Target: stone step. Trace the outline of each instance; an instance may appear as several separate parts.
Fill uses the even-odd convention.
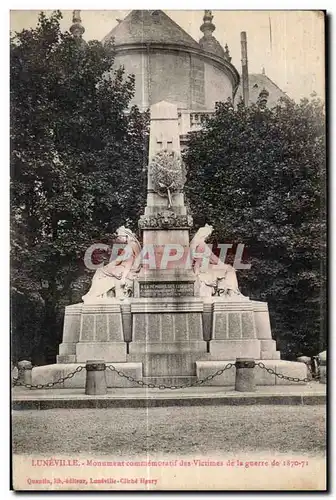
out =
[[[197,376],[164,376],[160,377],[143,377],[143,382],[154,384],[158,386],[160,385],[171,386],[189,385],[197,380]]]

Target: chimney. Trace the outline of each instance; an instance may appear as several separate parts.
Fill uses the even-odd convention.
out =
[[[247,47],[247,39],[246,32],[241,32],[241,51],[242,73],[242,78],[243,96],[243,100],[246,107],[248,106],[249,102],[249,83],[248,70]]]

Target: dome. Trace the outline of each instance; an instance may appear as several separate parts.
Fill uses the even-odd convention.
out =
[[[199,44],[167,15],[162,10],[133,10],[125,18],[104,37],[103,42],[105,43],[113,39],[116,46],[134,44],[151,44],[155,43],[166,44],[174,44],[187,46],[187,47],[199,49]]]
[[[212,110],[218,101],[225,101],[228,97],[233,98],[239,83],[239,74],[230,61],[231,59],[212,35],[214,27],[208,20],[209,16],[205,15],[203,19],[204,23],[201,28],[204,36],[199,44],[166,14],[160,10],[133,10],[104,37],[103,43],[114,42],[114,68],[123,67],[126,75],[134,75],[135,81],[134,95],[130,105],[136,105],[142,110],[147,109],[153,104],[163,101],[167,101],[176,104],[179,110]]]

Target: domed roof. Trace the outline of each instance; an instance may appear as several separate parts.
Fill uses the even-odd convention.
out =
[[[169,17],[161,10],[133,10],[115,27],[103,38],[104,44],[114,38],[114,42],[116,46],[127,44],[141,44],[160,43],[184,45],[189,47],[200,48],[198,43]]]

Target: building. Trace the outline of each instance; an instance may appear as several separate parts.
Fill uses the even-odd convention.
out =
[[[236,103],[241,96],[246,104],[257,101],[261,91],[268,93],[268,105],[274,105],[280,97],[287,97],[264,73],[248,75],[247,46],[246,32],[241,32],[242,60],[242,77],[231,62],[230,52],[227,44],[223,48],[214,36],[215,26],[211,10],[205,10],[200,30],[203,35],[197,42],[167,15],[161,10],[133,10],[122,20],[118,19],[118,24],[103,39],[103,43],[113,43],[115,51],[115,67],[124,66],[126,73],[135,75],[135,94],[131,104],[135,104],[142,110],[148,109],[151,105],[164,100],[175,103],[178,108],[180,133],[182,144],[188,132],[201,128],[202,116],[213,113],[216,101],[226,101],[229,97]],[[81,37],[84,29],[81,23],[79,11],[74,11],[73,25],[70,29],[75,36]]]
[[[257,102],[260,92],[265,89],[268,93],[267,102],[268,106],[272,107],[276,105],[280,98],[289,99],[286,93],[285,93],[266,75],[264,67],[262,73],[258,74],[250,73],[248,76],[249,103],[253,103]],[[242,82],[241,80],[235,98],[236,103],[240,98],[243,98],[243,91]]]

